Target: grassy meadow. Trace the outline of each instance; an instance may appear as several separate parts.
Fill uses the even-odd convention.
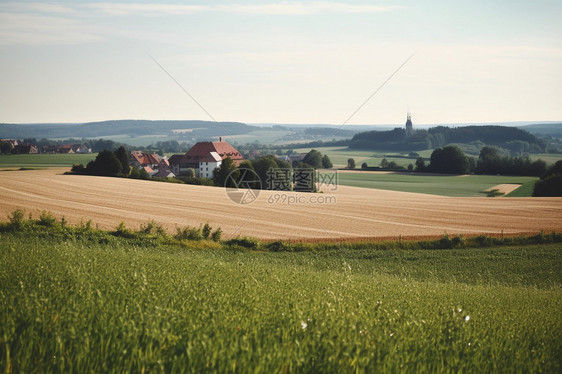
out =
[[[405,158],[409,155],[407,151],[402,153],[394,151],[374,150],[363,150],[351,149],[339,146],[340,147],[322,147],[314,148],[323,154],[327,154],[336,168],[342,168],[347,167],[347,159],[352,158],[356,161],[356,168],[360,168],[363,162],[365,162],[371,167],[378,167],[384,157],[389,161],[395,161],[398,165],[406,167],[410,164],[415,165],[416,158]],[[421,157],[428,158],[431,156],[432,149],[417,152]],[[311,148],[298,148],[293,150],[298,153],[305,153],[309,152]]]
[[[475,175],[430,175],[406,173],[390,173],[362,172],[358,171],[353,173],[347,172],[340,172],[337,177],[339,185],[390,190],[446,196],[467,197],[481,196],[486,196],[483,191],[500,184],[520,184],[526,187],[519,192],[519,188],[507,196],[516,196],[520,197],[531,196],[534,183],[539,178],[533,177],[507,176]]]
[[[5,372],[272,372],[560,372],[562,368],[562,320],[558,317],[562,304],[562,247],[558,244],[477,247],[461,245],[452,249],[404,250],[396,242],[383,248],[369,243],[360,246],[310,247],[304,252],[272,252],[283,244],[248,250],[242,245],[255,242],[245,238],[234,242],[173,240],[148,225],[141,234],[120,227],[113,232],[101,232],[86,224],[76,229],[44,217],[35,223],[15,220],[0,227],[0,371]]]
[[[49,167],[70,167],[76,163],[85,165],[90,161],[94,160],[98,153],[92,154],[32,154],[0,155],[0,169],[5,168],[26,168]]]

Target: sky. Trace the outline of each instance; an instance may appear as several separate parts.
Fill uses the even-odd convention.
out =
[[[15,2],[0,0],[0,123],[68,122],[73,123],[119,119],[184,120],[193,119],[255,123],[344,124],[403,124],[410,111],[414,124],[487,123],[517,121],[562,121],[562,1],[483,0],[288,1],[110,1]]]

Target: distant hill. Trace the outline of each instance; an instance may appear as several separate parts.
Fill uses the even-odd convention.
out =
[[[390,131],[370,131],[357,134],[352,138],[349,147],[359,149],[378,149],[402,151],[412,151],[442,147],[448,144],[471,144],[480,148],[486,145],[493,145],[508,149],[513,152],[543,152],[547,144],[541,139],[524,130],[515,127],[499,126],[468,126],[451,128],[444,126],[438,126],[425,130],[417,130],[410,136],[406,137],[406,131],[402,128],[396,128]]]
[[[548,123],[546,124],[534,124],[522,126],[518,126],[518,128],[529,132],[529,133],[541,136],[547,136],[558,137],[558,138],[562,137],[562,123]]]
[[[0,138],[15,138],[19,139],[30,138],[98,138],[119,135],[126,135],[130,136],[159,135],[174,133],[179,134],[189,134],[189,138],[200,138],[246,134],[258,128],[237,122],[217,122],[194,120],[170,121],[130,120],[110,120],[112,121],[94,122],[79,124],[0,124]]]

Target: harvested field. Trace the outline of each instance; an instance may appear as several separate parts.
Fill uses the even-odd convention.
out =
[[[6,171],[0,173],[0,216],[6,217],[15,209],[22,209],[37,218],[43,209],[76,225],[90,220],[101,228],[113,229],[123,220],[128,227],[137,228],[151,220],[163,225],[170,232],[174,232],[176,227],[195,226],[208,222],[213,227],[221,227],[226,238],[239,235],[269,239],[391,237],[400,235],[405,238],[431,235],[497,233],[513,234],[521,232],[562,231],[562,198],[516,198],[504,199],[480,197],[460,198],[340,186],[337,191],[318,194],[287,193],[263,190],[257,200],[250,205],[239,205],[232,202],[222,188],[197,186],[103,177],[61,175],[66,169]]]
[[[497,192],[504,194],[508,194],[512,192],[521,186],[520,184],[499,184],[484,191],[489,192],[493,190],[497,190]]]

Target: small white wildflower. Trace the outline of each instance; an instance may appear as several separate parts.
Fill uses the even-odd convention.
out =
[[[307,323],[303,321],[301,321],[301,326],[304,331],[307,327]]]
[[[462,311],[461,307],[460,309],[459,307],[458,312],[461,313]]]
[[[470,320],[470,316],[469,318],[468,314],[465,318],[465,320],[466,322]]]

